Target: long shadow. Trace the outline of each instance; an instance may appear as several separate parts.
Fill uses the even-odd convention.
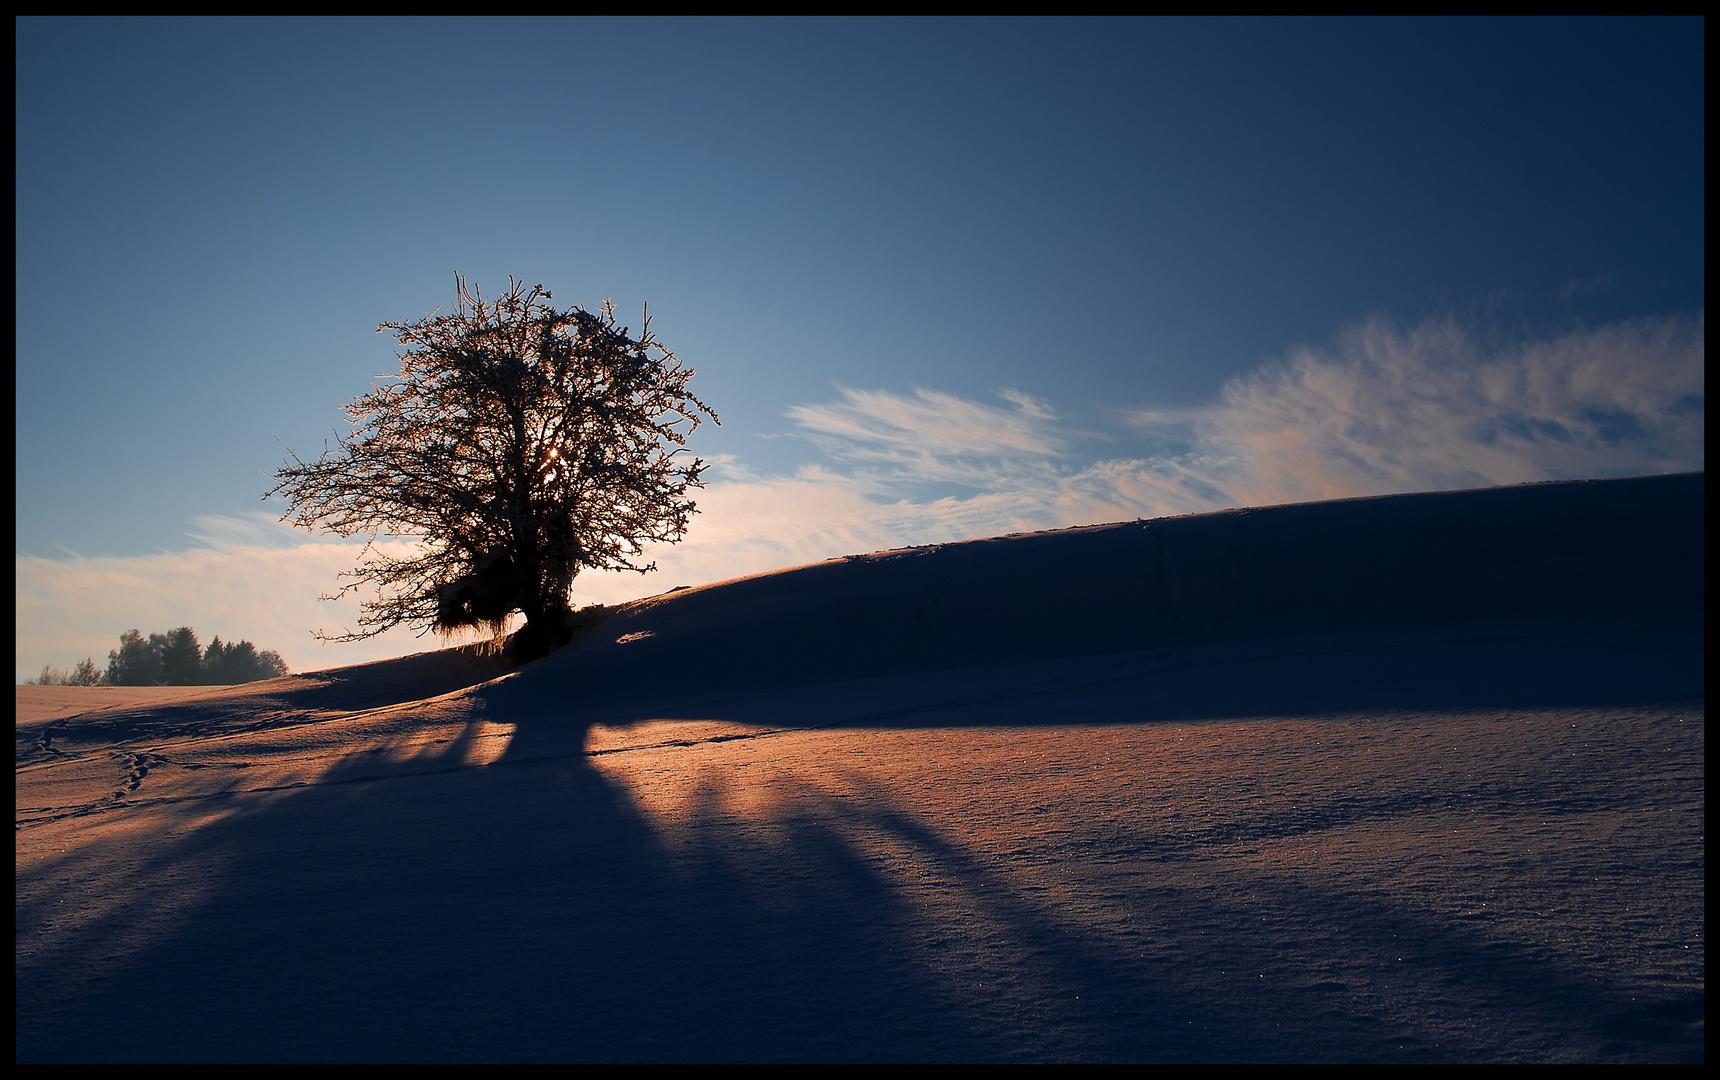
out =
[[[760,909],[754,875],[698,863],[681,867],[619,789],[588,765],[576,731],[558,754],[507,757],[485,768],[459,768],[463,746],[396,764],[392,778],[369,757],[344,763],[316,785],[243,809],[160,850],[133,877],[145,890],[171,889],[177,875],[209,875],[211,889],[164,911],[145,894],[119,900],[102,921],[16,971],[18,1060],[700,1060],[860,1057],[984,1057],[987,1047],[944,1025],[924,1024],[940,1008],[879,946],[893,898],[839,845],[820,848],[817,887],[795,895],[792,913]],[[48,902],[19,909],[19,933],[40,933],[56,914]],[[160,919],[172,927],[126,953]]]
[[[1699,1061],[1703,1058],[1702,992],[1637,1004],[1620,989],[1534,956],[1527,946],[1491,939],[1418,909],[1413,897],[1387,898],[1324,887],[1284,876],[1254,878],[1244,894],[1177,885],[1158,887],[1155,908],[1215,931],[1210,938],[1185,935],[1173,963],[1131,963],[1140,939],[1079,924],[1056,906],[1032,898],[985,860],[888,799],[861,775],[846,778],[866,799],[800,811],[799,832],[832,835],[827,821],[842,817],[910,845],[949,879],[963,883],[977,922],[1001,924],[1008,938],[973,966],[980,980],[1007,981],[1022,966],[1033,969],[1036,985],[1025,1009],[967,1010],[964,1019],[993,1035],[990,1058],[1121,1061],[1303,1060],[1406,1061],[1543,1058],[1581,1053],[1630,1060]],[[1438,985],[1441,997],[1463,1003],[1443,1016],[1388,1016],[1375,986],[1390,954],[1409,953],[1417,981]],[[1489,1016],[1494,1038],[1450,1039],[1451,1020]],[[1375,808],[1351,807],[1327,820],[1328,827],[1359,823]],[[1339,967],[1349,983],[1308,975]],[[1205,977],[1220,967],[1241,975],[1224,982]],[[1277,925],[1262,933],[1263,912],[1271,912]],[[1319,955],[1323,936],[1334,940],[1330,955]],[[1442,1021],[1447,1038],[1442,1045],[1433,1031]],[[1256,840],[1271,835],[1268,828],[1249,830]],[[1255,982],[1255,973],[1269,971],[1272,981]],[[1497,1038],[1502,1029],[1520,1041]],[[1133,852],[1145,863],[1151,851]]]
[[[561,724],[595,722],[615,727],[653,718],[696,718],[767,727],[952,727],[1171,721],[1258,715],[1309,716],[1372,710],[1449,710],[1697,703],[1705,696],[1705,619],[1700,611],[1496,622],[1270,638],[974,666],[925,668],[808,685],[768,657],[743,658],[709,682],[686,679],[666,660],[661,668],[616,654],[628,646],[593,649],[529,669],[510,679],[472,689],[472,699],[498,716],[531,716],[520,746]]]
[[[1366,1006],[1327,986],[1276,996],[1201,981],[1214,949],[1189,936],[1180,960],[1143,966],[1112,940],[1065,917],[877,790],[858,803],[811,793],[755,830],[738,828],[713,789],[682,835],[668,838],[587,755],[588,724],[650,719],[678,700],[691,716],[744,723],[875,726],[1135,722],[1208,716],[1317,714],[1367,708],[1701,700],[1703,621],[1689,613],[1622,627],[1379,638],[1370,650],[1351,639],[1114,658],[1118,672],[1084,668],[1075,685],[1057,675],[996,693],[972,670],[914,675],[870,705],[797,719],[796,702],[737,689],[689,705],[674,686],[635,684],[627,694],[569,702],[579,685],[518,675],[469,696],[472,716],[516,723],[507,753],[487,767],[466,767],[466,740],[400,760],[355,752],[312,786],[235,802],[222,819],[162,835],[139,845],[120,831],[36,872],[67,886],[59,896],[19,886],[16,933],[42,943],[15,967],[17,1060],[1270,1060],[1294,1057],[1449,1058],[1463,1051],[1403,1042]],[[1684,998],[1623,1007],[1612,989],[1377,896],[1320,895],[1292,881],[1260,884],[1295,910],[1335,912],[1438,944],[1444,979],[1539,1030],[1603,1028],[1608,1056],[1697,1057]],[[1001,936],[978,952],[961,925],[929,941],[926,917],[855,840],[859,832],[895,839],[953,878],[980,884],[974,910]],[[152,730],[210,731],[235,719],[163,709]],[[1202,911],[1215,934],[1254,923],[1251,910]],[[969,950],[970,985],[933,963],[953,948]],[[957,698],[926,709],[923,678],[953,681]],[[1230,946],[1230,955],[1265,964],[1260,943]],[[97,916],[67,921],[64,900]],[[1333,806],[1337,824],[1369,808]]]
[[[1068,918],[875,789],[859,801],[809,794],[755,832],[738,832],[721,791],[709,789],[683,834],[666,838],[586,756],[584,725],[525,720],[510,751],[486,767],[463,767],[464,743],[380,767],[374,755],[353,755],[313,786],[258,802],[162,846],[134,876],[143,892],[116,902],[104,919],[17,971],[17,1060],[1276,1060],[1297,1057],[1422,1060],[1469,1056],[1460,1048],[1419,1045],[1329,984],[1271,992],[1222,986],[1196,976],[1220,955],[1233,965],[1274,963],[1270,941],[1188,942],[1177,964],[1141,965],[1115,941]],[[1621,1011],[1612,990],[1382,898],[1327,894],[1292,881],[1261,882],[1281,905],[1365,924],[1363,936],[1400,933],[1437,944],[1454,995],[1473,994],[1541,1029],[1549,1009],[1566,1014],[1566,1026],[1604,1026],[1616,1054],[1691,1056],[1684,999]],[[856,829],[896,840],[969,889],[975,922],[1002,928],[982,949],[960,923],[931,925],[856,842]],[[1178,902],[1219,931],[1254,923],[1255,908],[1217,909],[1196,889]],[[20,904],[18,932],[39,933],[54,911]],[[933,963],[961,949],[981,952],[960,979]],[[153,893],[178,887],[188,899],[163,906]]]

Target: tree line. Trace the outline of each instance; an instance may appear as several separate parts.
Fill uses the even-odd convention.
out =
[[[194,630],[187,626],[145,636],[135,628],[120,635],[120,648],[109,653],[105,671],[97,666],[92,657],[83,659],[69,671],[45,666],[40,676],[28,682],[35,685],[116,686],[189,685],[232,685],[287,675],[287,666],[275,650],[259,650],[247,640],[224,644],[217,635],[206,648],[200,646]]]

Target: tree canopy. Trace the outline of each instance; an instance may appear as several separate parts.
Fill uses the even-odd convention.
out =
[[[582,569],[650,571],[640,560],[646,544],[681,540],[697,507],[687,493],[701,486],[705,463],[686,451],[687,436],[714,413],[686,388],[694,373],[652,337],[648,310],[637,337],[618,324],[612,307],[556,309],[549,291],[510,280],[510,290],[490,303],[457,275],[454,310],[410,323],[382,323],[402,344],[401,369],[346,406],[351,431],[310,463],[291,452],[268,495],[283,494],[289,505],[283,519],[299,527],[372,540],[334,597],[374,585],[376,598],[363,600],[358,627],[324,640],[366,639],[398,625],[448,632],[471,626],[499,630],[514,611],[527,618],[515,646],[526,655],[540,654],[566,638],[571,582]],[[388,554],[373,543],[382,535],[413,538],[418,546],[407,558]]]

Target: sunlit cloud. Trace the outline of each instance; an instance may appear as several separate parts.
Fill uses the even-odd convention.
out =
[[[733,458],[717,459],[687,538],[646,553],[659,567],[652,575],[586,573],[573,583],[576,603],[607,603],[854,553],[1065,526],[1337,497],[1484,486],[1541,480],[1670,472],[1704,468],[1704,321],[1701,317],[1631,322],[1531,341],[1506,341],[1447,320],[1402,329],[1380,321],[1363,322],[1321,348],[1305,348],[1229,382],[1210,405],[1177,409],[1141,407],[1126,416],[1136,454],[1100,458],[1074,449],[1092,440],[1049,403],[1009,389],[984,402],[926,390],[906,395],[841,388],[835,401],[795,407],[788,416],[828,459],[787,476],[758,475]],[[160,630],[183,624],[276,649],[298,671],[436,648],[443,642],[400,630],[363,643],[320,646],[309,631],[356,625],[357,602],[318,602],[355,563],[362,545],[289,531],[266,514],[197,519],[193,551],[128,558],[17,558],[17,673],[21,677],[93,654],[100,663],[124,629]]]
[[[1055,424],[1056,416],[1048,404],[1011,389],[998,394],[1010,407],[1001,407],[928,390],[917,390],[911,395],[839,388],[840,401],[792,407],[787,413],[805,435],[840,465],[849,466],[847,483],[873,486],[881,491],[909,481],[925,484],[955,484],[981,488],[992,487],[1027,463],[1044,463],[1061,458],[1068,449]]]
[[[355,626],[359,607],[353,599],[324,604],[317,597],[338,587],[337,574],[354,566],[363,544],[310,539],[256,518],[204,519],[198,525],[205,535],[224,534],[228,542],[177,552],[127,557],[15,558],[15,678],[33,677],[44,664],[63,669],[88,655],[102,667],[123,631],[162,632],[185,624],[194,628],[205,645],[216,634],[229,641],[244,639],[280,653],[293,672],[401,655],[440,646],[438,639],[397,631],[363,643],[324,646],[313,638],[312,630]],[[236,537],[248,537],[251,542],[231,542]]]
[[[1447,320],[1403,330],[1375,320],[1349,330],[1327,349],[1300,349],[1286,359],[1228,383],[1219,403],[1187,415],[1209,481],[1238,506],[1395,492],[1453,489],[1543,480],[1658,473],[1704,468],[1704,324],[1700,318],[1648,320],[1573,333],[1546,340],[1492,346],[1485,336]],[[1163,416],[1144,412],[1135,419],[1144,427],[1163,422]]]
[[[919,390],[911,396],[843,390],[840,402],[792,409],[790,416],[843,468],[806,470],[801,477],[882,497],[903,497],[927,483],[957,483],[973,490],[963,501],[1022,527],[1085,523],[1091,515],[1154,516],[1210,509],[1385,493],[1465,488],[1541,480],[1667,472],[1704,468],[1704,321],[1698,318],[1646,320],[1525,342],[1505,342],[1447,319],[1402,330],[1378,319],[1350,328],[1325,348],[1306,348],[1230,381],[1213,404],[1184,409],[1140,408],[1126,417],[1143,443],[1140,456],[1080,461],[1068,449],[1078,439],[1048,406],[1006,391],[1010,409]],[[925,501],[923,511],[947,522],[969,511]]]

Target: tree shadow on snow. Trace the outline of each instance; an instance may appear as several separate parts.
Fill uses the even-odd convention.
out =
[[[809,789],[746,821],[721,787],[705,788],[682,826],[666,833],[586,753],[591,718],[619,724],[661,716],[674,688],[575,708],[556,704],[526,673],[473,697],[474,714],[517,723],[507,752],[487,766],[466,765],[478,722],[452,744],[402,756],[354,753],[310,786],[234,802],[224,818],[191,826],[135,850],[118,834],[36,873],[66,884],[62,896],[19,887],[16,932],[49,942],[17,964],[18,1060],[1166,1060],[1326,1058],[1423,1060],[1471,1056],[1393,1027],[1349,975],[1240,984],[1211,976],[1212,968],[1286,971],[1280,940],[1252,934],[1257,909],[1190,889],[1157,902],[1209,927],[1147,957],[1130,937],[1092,928],[856,776],[853,799]],[[738,722],[878,726],[1124,722],[1261,713],[1327,713],[1362,707],[1524,703],[1701,694],[1701,621],[1627,646],[1391,644],[1370,661],[1353,650],[1309,647],[1122,671],[1112,682],[1086,668],[1086,700],[1053,674],[1014,693],[974,694],[972,679],[956,678],[956,703],[915,711],[921,675],[841,714],[809,715],[793,700],[736,690],[686,707],[689,715]],[[1437,944],[1437,973],[1453,1000],[1487,1001],[1507,1030],[1578,1029],[1608,1056],[1701,1057],[1682,999],[1620,1008],[1608,989],[1458,926],[1421,916],[1407,899],[1323,894],[1293,879],[1259,879],[1258,905],[1321,913],[1301,935],[1311,940],[1341,919],[1357,941],[1398,934]],[[928,914],[877,852],[880,844],[906,850],[961,889],[948,914]],[[98,914],[78,924],[60,903]]]
[[[18,1060],[1132,1060],[1431,1059],[1471,1056],[1461,1047],[1431,1045],[1381,1019],[1378,1000],[1354,996],[1351,976],[1283,980],[1282,939],[1231,931],[1256,925],[1258,907],[1341,914],[1348,934],[1390,950],[1392,933],[1430,943],[1449,994],[1507,1014],[1503,1025],[1533,1028],[1605,1023],[1612,1054],[1701,1056],[1684,1035],[1665,1036],[1659,1013],[1621,1014],[1603,987],[1378,896],[1326,895],[1289,879],[1260,879],[1248,905],[1188,889],[1159,903],[1211,928],[1144,963],[1128,937],[1089,928],[856,775],[847,799],[809,788],[744,822],[724,789],[706,786],[683,827],[667,834],[643,815],[626,789],[591,765],[582,724],[526,722],[506,754],[486,767],[463,766],[476,727],[447,747],[383,763],[373,754],[354,754],[314,785],[262,800],[185,834],[132,870],[133,894],[112,897],[102,921],[17,969]],[[930,918],[879,860],[878,844],[904,849],[962,891],[950,917]],[[53,910],[20,902],[18,932],[40,932]],[[1216,967],[1274,972],[1271,984],[1209,978]],[[1335,916],[1324,914],[1298,935],[1312,942]]]

